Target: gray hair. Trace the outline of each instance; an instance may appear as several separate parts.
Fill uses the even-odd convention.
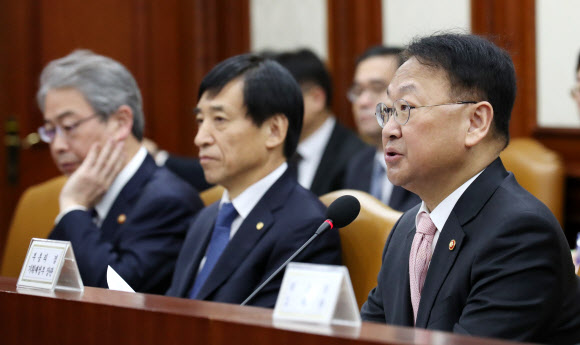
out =
[[[139,141],[143,139],[144,125],[144,117],[142,107],[142,97],[138,86],[132,74],[120,63],[110,58],[96,54],[88,50],[76,50],[66,56],[51,62],[45,67],[40,76],[40,85],[37,95],[37,101],[40,108],[44,113],[45,98],[48,91],[54,89],[73,88],[81,92],[93,109],[106,120],[122,105],[128,105],[133,110],[133,122],[132,133]]]

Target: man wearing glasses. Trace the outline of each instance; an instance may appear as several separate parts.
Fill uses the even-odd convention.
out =
[[[191,218],[203,205],[196,191],[164,168],[159,168],[141,145],[144,123],[140,91],[133,77],[125,67],[112,59],[86,51],[77,51],[49,63],[42,72],[37,100],[44,117],[44,125],[39,128],[40,137],[50,145],[51,154],[60,171],[69,177],[60,194],[60,212],[50,235],[51,239],[71,241],[83,282],[87,286],[107,287],[106,274],[108,264],[123,277],[134,290],[141,292],[164,293],[169,285],[175,262]]]
[[[394,186],[388,179],[382,144],[382,129],[376,122],[375,111],[377,103],[388,99],[386,92],[387,87],[397,69],[402,63],[400,55],[403,49],[381,46],[375,46],[368,49],[357,59],[353,83],[347,95],[352,104],[352,110],[359,134],[367,140],[372,146],[365,148],[351,158],[348,164],[345,175],[344,188],[361,190],[371,194],[393,209],[404,212],[421,202],[419,197],[399,186]]]
[[[473,35],[442,34],[417,39],[405,51],[406,62],[398,69],[388,88],[389,97],[395,102],[377,105],[377,118],[381,126],[385,156],[391,182],[417,194],[423,202],[404,214],[394,227],[386,243],[377,285],[371,292],[361,311],[364,320],[391,324],[532,342],[576,343],[580,341],[580,287],[571,262],[569,248],[560,225],[548,208],[520,186],[512,174],[506,171],[499,157],[509,140],[509,120],[516,93],[516,80],[513,64],[508,54],[485,39]]]

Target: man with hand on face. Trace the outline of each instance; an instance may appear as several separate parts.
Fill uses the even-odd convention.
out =
[[[67,56],[53,61],[46,66],[41,75],[37,100],[44,117],[44,125],[38,129],[42,140],[49,143],[52,156],[59,169],[69,177],[60,194],[60,212],[49,238],[71,241],[83,282],[87,286],[107,287],[106,271],[108,264],[123,277],[132,288],[138,292],[163,293],[169,285],[175,262],[191,217],[204,206],[195,190],[164,168],[159,168],[140,143],[143,136],[144,121],[140,91],[133,77],[125,67],[112,59],[86,51],[75,51]]]
[[[166,295],[227,303],[241,303],[301,246],[307,241],[324,220],[325,208],[314,194],[300,186],[288,170],[287,160],[295,152],[302,126],[303,108],[301,89],[289,72],[276,62],[256,55],[246,54],[230,58],[215,66],[204,78],[198,91],[198,103],[195,111],[199,128],[194,142],[199,147],[199,157],[207,181],[225,187],[222,199],[201,211],[193,221],[178,259],[172,283]],[[331,230],[319,236],[294,261],[330,264],[341,264],[340,238],[336,230]],[[249,305],[274,308],[282,278],[281,273],[250,301]]]
[[[404,212],[421,202],[420,198],[416,195],[399,186],[395,186],[387,179],[387,168],[384,158],[384,152],[382,142],[382,129],[377,123],[375,112],[377,104],[382,101],[388,103],[387,88],[395,72],[402,62],[400,54],[403,49],[381,46],[374,46],[367,50],[357,59],[353,83],[348,93],[348,98],[352,103],[352,110],[359,134],[367,140],[373,146],[364,149],[350,159],[345,175],[344,188],[360,190],[367,192],[395,210]]]
[[[512,174],[506,171],[498,155],[509,142],[509,122],[516,92],[516,78],[512,61],[507,53],[485,39],[473,35],[442,34],[417,39],[405,51],[406,62],[398,69],[388,88],[388,93],[393,102],[387,105],[381,103],[379,114],[389,178],[393,184],[401,186],[419,195],[423,202],[402,215],[389,236],[383,254],[383,263],[378,276],[378,285],[371,292],[361,311],[363,320],[474,335],[533,342],[547,342],[560,344],[580,342],[580,288],[570,258],[569,248],[560,225],[548,208],[519,185]]]

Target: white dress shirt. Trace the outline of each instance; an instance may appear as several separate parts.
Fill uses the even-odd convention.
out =
[[[270,188],[283,174],[288,169],[288,165],[285,161],[279,167],[263,178],[246,189],[233,200],[230,201],[229,193],[225,189],[220,202],[220,208],[223,203],[227,202],[231,202],[238,213],[238,215],[232,223],[230,234],[230,239],[232,238],[246,218],[263,196]]]
[[[238,214],[232,223],[230,230],[230,240],[231,240],[249,214],[264,195],[283,174],[288,168],[288,164],[285,162],[265,177],[263,178],[246,189],[233,200],[230,200],[229,194],[227,190],[224,190],[219,206],[221,208],[222,204],[229,202],[232,203]],[[207,260],[205,254],[200,263],[197,274],[199,273]]]
[[[107,191],[98,203],[94,207],[98,214],[98,217],[94,221],[97,226],[100,227],[118,196],[121,191],[143,163],[147,155],[147,151],[142,145],[130,161],[121,171],[117,176]],[[64,215],[74,210],[80,210],[87,211],[86,207],[79,205],[73,205],[62,211],[57,217],[55,221],[56,225]]]
[[[416,216],[416,228],[418,225],[418,217],[421,212],[426,212],[430,217],[437,229],[431,247],[431,255],[433,255],[434,250],[441,232],[451,212],[459,199],[465,191],[471,184],[485,169],[484,169],[468,180],[448,196],[438,205],[435,208],[432,212],[429,212],[424,202],[422,202],[420,209]]]
[[[300,155],[301,159],[298,165],[298,181],[300,185],[309,190],[310,188],[321,160],[337,120],[332,115],[322,124],[323,125],[307,138],[303,140],[298,144],[297,151]]]

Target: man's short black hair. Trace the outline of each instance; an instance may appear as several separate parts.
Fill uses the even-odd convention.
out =
[[[356,61],[355,66],[357,66],[363,61],[369,58],[379,56],[393,56],[397,57],[398,61],[398,66],[402,65],[404,61],[402,56],[403,48],[397,47],[392,47],[380,45],[376,45],[371,47],[366,50],[358,57]]]
[[[403,53],[405,59],[415,57],[421,64],[443,70],[447,74],[451,87],[451,101],[462,101],[466,100],[487,101],[492,105],[494,112],[493,125],[494,133],[505,141],[505,147],[509,142],[509,123],[516,94],[516,77],[512,60],[508,53],[486,39],[475,35],[446,33],[415,39]],[[474,99],[459,99],[468,97]]]
[[[313,84],[322,88],[326,95],[326,106],[330,109],[332,98],[332,79],[324,63],[315,53],[308,49],[299,49],[299,50],[288,52],[282,52],[272,57],[289,71],[301,86],[308,84]]]
[[[267,119],[281,113],[288,118],[288,130],[284,146],[284,154],[287,158],[292,156],[296,149],[302,127],[304,107],[301,89],[297,82],[287,70],[275,61],[253,54],[243,54],[226,59],[214,67],[202,80],[198,93],[199,100],[206,91],[213,95],[217,95],[225,85],[234,79],[242,76],[244,83],[243,91],[244,103],[247,109],[247,114],[257,126],[261,126]]]
[[[577,65],[576,69],[576,72],[580,71],[580,54],[579,52]]]

